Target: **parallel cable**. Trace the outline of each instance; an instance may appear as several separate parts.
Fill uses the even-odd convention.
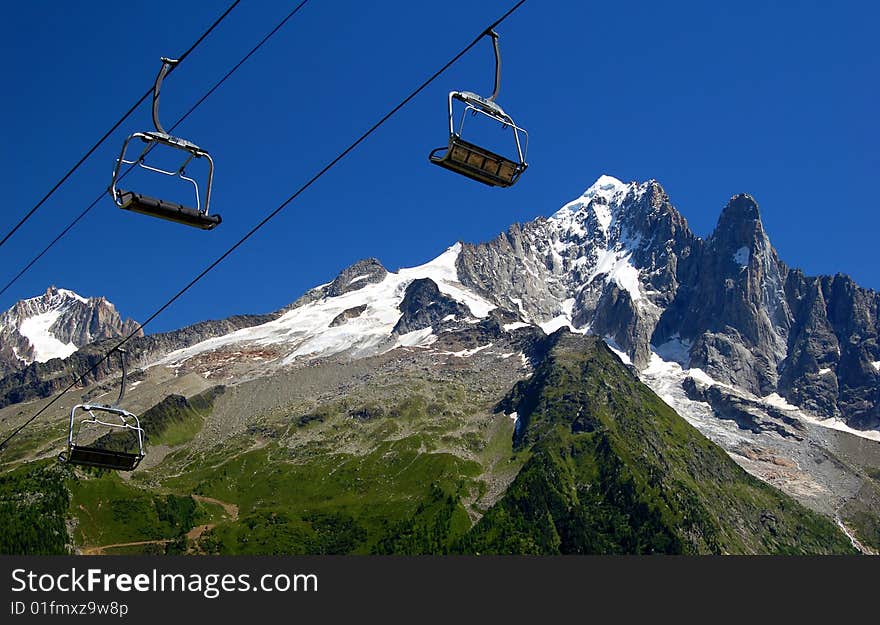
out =
[[[326,165],[316,174],[254,226],[234,244],[203,270],[129,334],[111,349],[89,369],[57,395],[47,404],[0,442],[0,452],[4,449],[8,442],[73,388],[85,380],[87,376],[108,360],[113,352],[124,345],[223,261],[280,212],[365,140],[470,50],[491,30],[499,25],[524,4],[526,0],[519,0],[514,6],[484,30],[470,43],[374,124],[348,147]]]
[[[151,86],[127,111],[66,173],[17,223],[10,231],[5,234],[0,242],[0,247],[7,242],[10,237],[40,208],[53,193],[65,183],[68,179],[97,149],[152,93],[153,89]],[[178,59],[178,63],[169,69],[168,74],[182,62],[225,18],[242,0],[235,0],[224,12]]]
[[[169,128],[169,132],[172,132],[228,79],[254,54],[276,34],[309,0],[303,0],[292,10],[255,46],[234,66],[220,79]],[[84,209],[40,252],[25,265],[0,291],[0,296],[4,293],[16,282],[82,219],[99,203],[107,191],[103,191]],[[132,165],[120,175],[119,180],[124,179],[136,166]]]

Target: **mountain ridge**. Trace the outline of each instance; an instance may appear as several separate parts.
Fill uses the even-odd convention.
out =
[[[456,243],[423,265],[389,272],[375,257],[359,261],[274,313],[203,322],[173,332],[133,338],[127,343],[132,374],[126,405],[142,415],[160,415],[169,432],[152,434],[149,453],[130,483],[72,474],[73,501],[140,502],[147,518],[163,518],[169,508],[189,510],[173,529],[184,533],[196,514],[189,493],[238,505],[240,518],[227,518],[194,542],[158,534],[160,525],[141,528],[150,538],[205,553],[330,552],[420,553],[477,552],[661,552],[736,553],[851,551],[847,540],[866,553],[880,548],[880,433],[872,426],[877,404],[876,295],[843,276],[810,278],[784,264],[770,243],[754,198],[743,193],[730,199],[709,238],[696,237],[657,181],[624,183],[605,175],[580,196],[549,216],[516,225],[484,244]],[[107,339],[80,348],[65,359],[35,362],[0,379],[0,425],[14,426],[26,411],[13,404],[50,396],[96,364],[116,341]],[[23,439],[7,463],[44,459],[57,453],[66,408],[59,401]],[[94,543],[102,533],[73,508],[82,526],[73,542],[86,546],[138,541],[140,529],[113,526],[116,540]],[[84,380],[81,397],[92,401],[113,391],[116,366],[105,362]],[[512,526],[528,545],[495,540]],[[518,501],[548,514],[531,524]],[[223,387],[209,407],[197,398]],[[158,483],[175,494],[169,499],[151,489]]]
[[[218,383],[232,388],[250,380],[286,375],[285,371],[319,366],[344,368],[356,361],[394,353],[422,353],[437,360],[500,358],[508,366],[536,366],[543,358],[541,337],[562,328],[598,335],[667,404],[723,449],[744,469],[832,519],[848,518],[867,505],[867,519],[880,514],[880,498],[872,471],[873,441],[880,441],[877,421],[880,357],[876,340],[878,296],[844,276],[808,277],[781,261],[763,227],[757,202],[747,194],[734,195],[720,214],[714,232],[704,239],[695,235],[657,180],[625,183],[605,175],[580,196],[549,216],[513,226],[490,241],[477,244],[458,242],[424,265],[390,272],[375,258],[360,260],[275,313],[210,322],[129,341],[130,361],[140,375],[194,381],[196,391]],[[107,350],[100,342],[79,350],[66,360],[34,364],[0,380],[0,406],[48,395],[72,381]],[[90,384],[117,372],[106,365],[85,381]],[[865,447],[853,444],[849,436],[859,436]]]
[[[642,371],[658,356],[668,361],[669,354],[685,369],[702,371],[718,384],[732,385],[762,398],[775,394],[823,419],[839,419],[858,429],[880,429],[880,294],[858,287],[849,277],[809,277],[782,262],[764,230],[756,200],[746,193],[733,196],[719,216],[715,229],[705,240],[697,237],[656,180],[625,183],[604,174],[579,197],[550,215],[511,228],[488,242],[476,244],[459,242],[425,265],[389,273],[375,257],[358,261],[329,283],[313,288],[291,304],[266,318],[276,326],[214,337],[206,344],[186,340],[183,352],[159,359],[160,364],[236,343],[249,343],[282,355],[283,366],[302,359],[348,354],[356,357],[406,344],[422,344],[436,335],[422,326],[422,335],[395,333],[400,314],[398,306],[411,279],[430,278],[442,293],[469,308],[474,320],[497,308],[510,324],[530,323],[550,332],[561,326],[605,337]],[[351,305],[334,306],[332,315],[318,312],[339,300]]]
[[[12,307],[0,315],[0,377],[11,372],[22,369],[35,362],[44,363],[54,358],[66,358],[82,347],[99,340],[125,336],[138,330],[138,324],[131,319],[123,320],[112,303],[103,297],[85,298],[70,290],[50,286],[42,295],[16,302]]]

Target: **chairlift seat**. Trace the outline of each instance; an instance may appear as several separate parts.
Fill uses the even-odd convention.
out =
[[[220,215],[209,215],[213,178],[214,164],[210,154],[191,141],[173,136],[165,131],[159,120],[159,100],[161,86],[165,76],[180,60],[161,57],[162,66],[156,78],[153,89],[152,115],[155,131],[135,132],[126,138],[115,166],[110,186],[108,190],[114,202],[119,208],[206,230],[212,230],[222,222]],[[195,208],[120,189],[117,185],[135,166],[154,173],[176,178],[192,184],[195,196]],[[169,170],[155,165],[148,165],[144,159],[157,144],[185,153],[185,160],[174,169]],[[202,205],[199,181],[186,175],[186,167],[194,159],[206,159],[208,169],[203,189],[204,201]],[[129,145],[133,139],[138,139],[146,145],[136,158],[125,158]],[[131,165],[131,168],[121,174],[122,165]]]
[[[113,470],[130,471],[137,467],[145,455],[144,444],[144,432],[137,415],[112,405],[94,404],[78,404],[71,408],[67,449],[59,455],[59,460],[65,463],[103,468]],[[130,448],[123,437],[123,444],[119,445],[117,440],[108,439],[106,435],[88,444],[79,444],[78,439],[84,425],[96,425],[109,430],[129,435],[131,442],[136,444],[135,451],[126,451]],[[125,368],[123,359],[123,373],[118,404],[123,399],[125,387]],[[76,416],[78,411],[88,413],[89,417],[81,421],[78,430],[76,426]],[[120,422],[104,421],[105,415],[116,416]]]
[[[495,60],[495,76],[494,89],[490,97],[483,97],[471,91],[451,91],[448,96],[449,143],[447,147],[436,148],[429,155],[429,162],[489,186],[506,188],[514,185],[527,167],[525,158],[528,148],[528,133],[516,124],[497,102],[501,76],[501,61],[498,34],[491,28],[483,34],[492,38]],[[516,147],[518,161],[514,161],[462,139],[462,134],[465,118],[469,112],[475,116],[479,114],[501,124],[504,129],[511,129]],[[456,100],[464,104],[464,109],[461,115],[458,129],[455,128],[455,117],[454,104]],[[525,147],[521,140],[521,134],[525,139]]]
[[[432,151],[429,157],[430,162],[488,185],[505,188],[513,185],[526,168],[525,164],[512,161],[504,157],[466,141],[452,133],[450,137],[448,147],[441,147]]]
[[[72,445],[67,455],[67,462],[76,465],[90,466],[114,470],[131,471],[138,466],[143,456],[141,454],[109,450],[86,446]]]
[[[119,190],[119,201],[117,205],[123,209],[206,230],[211,230],[221,223],[222,219],[219,214],[208,215],[198,210],[175,203],[150,197],[136,192]]]

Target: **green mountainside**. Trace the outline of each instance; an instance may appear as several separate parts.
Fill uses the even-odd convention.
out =
[[[845,553],[853,551],[849,541],[832,523],[746,473],[718,447],[693,428],[635,378],[599,338],[556,333],[556,344],[531,378],[519,383],[501,405],[518,413],[520,421],[515,443],[519,447],[529,447],[532,455],[501,500],[485,514],[463,541],[468,551],[483,553],[639,553],[709,554],[716,553],[767,553],[788,554]]]
[[[63,466],[48,458],[6,465],[0,475],[0,552],[6,553],[429,554],[464,553],[554,554],[575,553],[854,553],[849,540],[833,523],[749,475],[645,387],[599,339],[559,331],[534,350],[540,360],[527,380],[506,360],[493,359],[495,369],[482,369],[461,359],[447,367],[428,368],[415,354],[354,363],[339,392],[308,401],[276,399],[284,387],[309,387],[304,376],[321,374],[319,367],[207,391],[187,399],[173,394],[142,415],[151,451],[140,468],[128,475]],[[242,423],[232,434],[219,436],[214,431],[233,417]],[[33,447],[51,449],[51,438]],[[516,426],[508,414],[518,412]]]

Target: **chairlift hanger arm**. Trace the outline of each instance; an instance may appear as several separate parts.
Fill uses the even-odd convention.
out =
[[[499,35],[491,28],[486,31],[486,35],[492,38],[495,58],[495,74],[494,89],[492,95],[486,99],[491,102],[495,101],[500,90],[501,72],[501,61],[499,41]]]
[[[126,350],[120,347],[116,347],[115,350],[119,353],[122,373],[118,398],[114,406],[119,407],[124,399],[125,393],[127,369],[126,368]]]
[[[161,57],[162,65],[154,84],[152,102],[152,118],[156,131],[164,135],[168,134],[161,125],[159,118],[159,102],[161,86],[166,75],[175,67],[179,60],[171,59],[165,57]]]

